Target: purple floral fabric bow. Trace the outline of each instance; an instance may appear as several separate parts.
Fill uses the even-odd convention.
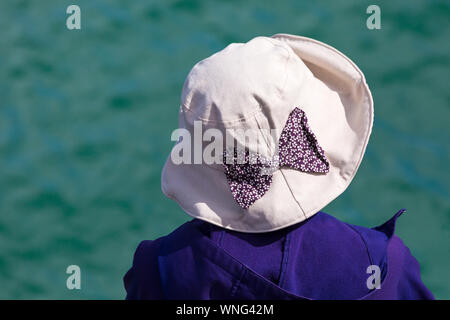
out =
[[[263,196],[269,189],[272,181],[272,172],[281,167],[287,167],[305,172],[325,173],[329,171],[329,163],[325,156],[322,148],[320,147],[314,134],[309,127],[307,122],[307,118],[304,111],[299,108],[295,108],[290,114],[286,124],[281,134],[278,145],[279,150],[278,155],[272,159],[268,160],[256,154],[251,154],[247,151],[239,155],[235,148],[231,161],[227,161],[227,152],[224,153],[224,160],[225,172],[233,197],[242,208],[247,209],[257,200]]]

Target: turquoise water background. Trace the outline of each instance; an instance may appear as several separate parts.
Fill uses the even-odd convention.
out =
[[[189,218],[160,192],[160,171],[171,147],[170,134],[176,127],[181,88],[185,77],[195,63],[233,42],[245,42],[256,36],[288,33],[308,36],[332,45],[355,61],[364,72],[373,94],[375,105],[374,127],[365,158],[355,179],[346,192],[323,210],[347,222],[370,227],[381,224],[403,206],[407,211],[398,222],[397,232],[420,262],[424,282],[438,298],[450,299],[450,253],[449,140],[450,96],[449,85],[450,63],[450,1],[444,1],[221,1],[121,1],[117,0],[49,1],[0,1],[0,299],[122,299],[125,293],[121,279],[130,266],[134,251],[139,241],[165,235]],[[82,273],[82,290],[67,290],[65,269],[72,264],[79,265]],[[82,30],[69,31],[66,27],[66,7],[74,3],[80,5]],[[381,7],[381,30],[368,30],[366,9],[372,3]]]

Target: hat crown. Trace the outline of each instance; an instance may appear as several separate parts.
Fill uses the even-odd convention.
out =
[[[279,40],[263,37],[257,37],[246,43],[234,43],[229,45],[224,49],[196,64],[189,73],[183,88],[181,103],[183,107],[193,113],[193,119],[215,122],[230,122],[242,120],[260,110],[263,106],[270,108],[280,105],[285,99],[289,99],[292,92],[299,93],[302,81],[302,75],[309,71],[300,59],[294,54],[289,46]]]

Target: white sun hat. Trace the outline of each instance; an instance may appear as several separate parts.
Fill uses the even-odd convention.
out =
[[[243,184],[233,189],[231,169],[223,164],[191,163],[175,163],[173,157],[180,149],[175,146],[162,171],[162,191],[168,197],[176,201],[185,212],[191,216],[231,230],[258,233],[277,230],[305,220],[318,212],[343,192],[354,177],[363,157],[372,128],[373,120],[373,101],[363,74],[351,60],[339,51],[321,42],[304,37],[284,34],[278,34],[271,37],[257,37],[246,43],[234,43],[195,65],[190,72],[183,87],[178,125],[195,136],[195,121],[201,121],[204,131],[211,127],[222,132],[239,129],[251,129],[256,130],[277,129],[276,142],[280,139],[294,112],[300,111],[312,132],[310,136],[317,144],[315,149],[322,152],[326,172],[307,172],[282,165],[274,171],[261,194],[252,194],[252,200],[240,198],[243,189],[258,183]],[[248,149],[252,152],[256,150],[264,155],[274,155],[274,144],[259,142],[255,145],[249,145]],[[244,138],[236,134],[232,137],[239,143],[245,143]],[[192,148],[205,149],[204,142]],[[291,154],[296,156],[301,148]]]

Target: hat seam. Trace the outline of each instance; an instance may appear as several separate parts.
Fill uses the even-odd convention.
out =
[[[287,48],[281,44],[275,43],[272,40],[275,38],[264,37],[260,37],[263,39],[269,42],[274,46],[279,47],[283,49],[287,52],[288,55],[287,55],[284,68],[285,78],[281,87],[281,91],[284,91],[284,89],[286,86],[288,77],[288,73],[287,71],[288,67],[288,63],[290,60],[292,56],[292,48],[288,45],[287,44]],[[280,98],[283,99],[283,96],[281,92],[279,90],[277,93]],[[280,41],[282,43],[285,45],[286,45],[286,44]]]
[[[306,218],[306,216],[304,210],[297,199],[296,198],[291,187],[290,186],[282,170],[282,168],[277,169],[279,170],[282,176],[284,181],[290,192],[295,202],[298,206],[304,217]],[[263,134],[264,140],[264,141],[266,144],[267,148],[271,149],[270,148],[270,146],[267,140],[267,139]],[[256,116],[255,118],[256,122],[259,128],[262,129],[261,125]]]
[[[302,214],[305,219],[307,218],[306,214],[303,208],[300,203],[295,196],[293,191],[286,178],[282,169],[281,167],[279,170],[281,174],[283,177],[283,179],[287,186],[295,202],[298,206],[299,207]]]
[[[213,120],[200,117],[196,117],[195,120],[201,120],[202,122],[209,123],[232,124],[231,123],[243,122],[247,120],[247,118],[249,118],[263,111],[260,104],[258,102],[257,104],[257,109],[243,115],[239,118],[231,120],[227,120],[221,121],[217,120]],[[182,103],[179,105],[183,108],[182,109],[194,114],[195,112]]]

